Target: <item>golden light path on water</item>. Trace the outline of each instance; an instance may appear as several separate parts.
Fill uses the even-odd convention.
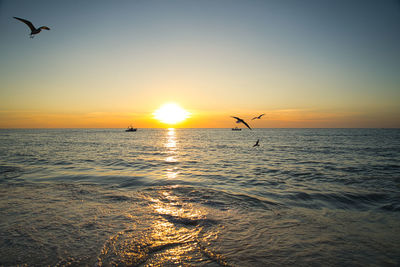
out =
[[[178,162],[178,153],[177,148],[176,135],[175,128],[169,128],[166,135],[166,141],[165,146],[167,150],[168,155],[166,159],[165,160],[166,162],[171,163],[171,168],[170,166],[167,170],[166,175],[168,179],[172,179],[176,178],[178,174],[177,167],[172,164],[173,163]]]
[[[166,189],[158,192],[157,197],[153,196],[148,196],[153,212],[160,217],[152,223],[152,230],[148,238],[149,240],[153,240],[153,250],[158,250],[157,255],[145,263],[150,265],[165,264],[180,264],[209,261],[219,262],[222,265],[226,265],[220,256],[208,250],[205,246],[208,242],[217,238],[217,232],[205,230],[202,222],[206,220],[208,214],[207,210],[199,206],[195,206],[191,203],[187,202],[181,197],[174,195],[172,190]],[[164,162],[173,163],[178,162],[178,157],[179,153],[178,149],[176,131],[174,128],[168,128],[166,135],[165,147],[167,150],[167,156]],[[173,165],[167,169],[166,176],[169,179],[175,179],[179,173],[176,166]]]
[[[184,195],[178,195],[174,193],[175,186],[153,189],[141,194],[148,204],[142,211],[141,215],[127,212],[126,217],[130,218],[134,223],[129,230],[123,231],[112,237],[103,249],[101,258],[98,263],[101,267],[102,261],[125,265],[158,266],[200,265],[213,263],[222,266],[227,266],[224,257],[214,252],[209,248],[210,244],[218,238],[219,231],[215,229],[210,222],[208,210],[204,207],[192,202]],[[164,146],[168,155],[164,160],[166,164],[173,166],[167,168],[165,174],[167,179],[175,179],[179,173],[174,163],[178,162],[178,148],[176,131],[173,127],[166,131]]]

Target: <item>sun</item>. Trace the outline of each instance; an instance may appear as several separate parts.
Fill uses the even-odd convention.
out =
[[[176,124],[183,121],[187,118],[189,117],[190,113],[185,110],[178,105],[174,103],[167,103],[163,105],[153,113],[154,117],[161,122],[168,124]]]

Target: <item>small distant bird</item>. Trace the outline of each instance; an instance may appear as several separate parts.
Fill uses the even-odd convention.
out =
[[[250,126],[242,119],[237,117],[231,116],[231,117],[236,119],[237,120],[236,123],[242,123],[246,126],[251,130],[252,130]]]
[[[262,116],[266,114],[262,114],[258,116],[257,116],[251,119],[253,120],[257,119],[261,119]]]
[[[259,138],[253,146],[254,147],[259,146]]]
[[[14,18],[24,23],[29,27],[31,31],[30,36],[30,38],[33,38],[35,34],[36,34],[40,33],[42,29],[46,30],[50,30],[51,29],[46,26],[42,26],[38,28],[35,28],[33,24],[29,21],[21,18],[15,17]]]

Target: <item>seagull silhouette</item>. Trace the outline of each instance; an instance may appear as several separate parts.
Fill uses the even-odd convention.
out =
[[[262,114],[258,116],[257,116],[251,119],[253,120],[257,119],[261,119],[262,116],[266,114]]]
[[[259,138],[253,146],[254,147],[259,146]]]
[[[231,117],[236,119],[237,120],[236,123],[242,123],[246,126],[251,130],[252,130],[250,126],[242,119],[238,117],[231,116]]]
[[[36,34],[40,33],[42,29],[46,30],[50,30],[51,29],[46,26],[42,26],[38,28],[35,28],[33,24],[29,21],[21,18],[15,17],[14,18],[24,23],[29,27],[31,31],[30,36],[30,38],[33,38],[35,34]]]

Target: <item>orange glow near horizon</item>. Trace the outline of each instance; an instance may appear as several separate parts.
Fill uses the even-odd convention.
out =
[[[255,110],[250,111],[244,110],[212,111],[196,110],[190,110],[190,118],[173,125],[167,124],[155,118],[154,113],[149,112],[107,112],[73,113],[26,111],[0,111],[0,128],[125,128],[131,124],[135,127],[140,128],[167,128],[171,127],[186,128],[231,128],[236,126],[235,120],[229,116],[236,115],[242,118],[249,123],[252,128],[358,128],[373,127],[388,128],[399,127],[399,115],[376,112],[367,113],[345,111],[339,112],[307,109]],[[266,116],[259,120],[250,120],[256,115],[266,112]]]

